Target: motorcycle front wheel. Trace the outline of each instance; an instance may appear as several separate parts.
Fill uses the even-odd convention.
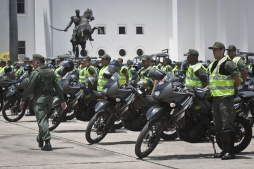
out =
[[[58,127],[61,122],[61,118],[60,114],[61,110],[62,110],[60,105],[58,106],[56,106],[52,108],[50,113],[48,115],[48,121],[49,127],[49,131],[52,131]]]
[[[96,113],[90,121],[86,129],[86,132],[85,137],[86,135],[86,140],[91,144],[97,143],[101,141],[107,134],[109,130],[111,125],[111,124],[115,121],[111,119],[111,120],[107,126],[106,124],[110,116],[110,113],[107,111],[101,111],[103,112]]]

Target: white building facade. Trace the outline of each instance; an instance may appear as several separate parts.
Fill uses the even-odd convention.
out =
[[[20,56],[26,56],[31,58],[33,53],[38,53],[48,57],[55,57],[60,54],[63,54],[72,49],[70,41],[72,33],[73,25],[69,28],[68,32],[57,31],[50,28],[49,25],[63,30],[68,25],[71,16],[75,16],[75,10],[80,8],[80,16],[89,8],[93,10],[95,20],[90,23],[92,27],[103,27],[106,34],[98,34],[97,30],[93,35],[94,40],[91,45],[88,41],[86,47],[89,56],[98,57],[98,51],[103,50],[107,53],[114,59],[123,57],[124,62],[137,56],[137,50],[141,49],[144,54],[152,54],[161,52],[162,49],[169,49],[170,59],[177,61],[186,60],[182,53],[186,53],[190,48],[198,50],[200,54],[200,60],[214,60],[212,51],[207,48],[212,45],[217,41],[224,43],[226,47],[230,45],[234,45],[243,52],[254,52],[254,11],[252,8],[254,5],[254,0],[137,0],[34,0],[18,0],[24,7],[24,12],[18,14],[18,39],[26,45],[19,48],[25,48]],[[2,24],[0,26],[0,53],[9,52],[9,0],[0,0],[0,20]],[[119,34],[119,27],[123,27],[125,34]],[[125,52],[125,56],[120,56],[119,52],[122,48]]]

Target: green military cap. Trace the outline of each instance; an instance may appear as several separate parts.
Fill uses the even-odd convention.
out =
[[[104,56],[100,56],[100,58],[110,59],[111,61],[111,57],[107,54],[102,55]]]
[[[9,63],[12,63],[12,61],[10,60],[6,61]]]
[[[131,60],[127,60],[127,64],[132,64],[132,61]]]
[[[148,55],[143,55],[141,59],[142,60],[151,60],[151,57]]]
[[[208,48],[209,49],[217,48],[224,49],[225,49],[225,47],[223,43],[219,42],[215,42],[213,46]]]
[[[6,61],[5,60],[1,60],[0,63],[5,63],[6,65]]]
[[[123,62],[123,59],[122,58],[118,58],[119,63],[120,62]]]
[[[231,45],[228,47],[229,48],[225,50],[237,50],[235,46],[233,45]]]
[[[83,60],[82,59],[81,63],[84,63],[84,61],[91,61],[91,58],[89,56],[85,56]]]
[[[63,55],[58,55],[57,60],[62,60],[63,62],[64,58]]]
[[[197,50],[193,49],[189,49],[188,53],[185,53],[184,56],[194,55],[195,56],[199,56],[199,52]]]
[[[29,61],[31,60],[27,57],[25,57],[23,61]]]
[[[33,54],[33,58],[32,61],[37,60],[41,61],[45,61],[45,59],[42,55],[38,54]]]

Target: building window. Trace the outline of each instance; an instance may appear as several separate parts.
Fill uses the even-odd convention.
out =
[[[99,57],[100,56],[103,56],[105,53],[106,52],[102,49],[101,48],[98,52]]]
[[[105,32],[105,27],[99,26],[98,28],[100,28],[100,30],[98,29],[98,34],[103,35],[107,34]]]
[[[24,14],[25,12],[25,0],[17,0],[17,13],[20,14]]]
[[[138,49],[136,53],[137,53],[138,56],[142,56],[143,54],[143,50],[142,49]]]
[[[143,29],[143,27],[141,26],[137,26],[136,29],[136,34],[144,34]]]
[[[119,34],[126,34],[126,27],[122,26],[119,26]]]
[[[25,54],[25,41],[18,41],[18,54]]]
[[[119,55],[123,57],[126,55],[126,51],[124,49],[120,49],[119,51]]]

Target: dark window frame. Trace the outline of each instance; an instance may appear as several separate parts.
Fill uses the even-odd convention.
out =
[[[103,33],[99,33],[99,29],[97,33],[99,34],[97,35],[106,35],[106,26],[98,26],[98,28],[103,28],[104,30],[104,32]]]
[[[99,49],[98,51],[98,55],[101,56],[102,56],[107,52],[103,49]],[[105,53],[101,55],[100,55],[100,51],[103,51]]]
[[[121,49],[119,50],[119,54],[121,57],[125,57],[127,54],[126,49]],[[124,55],[121,54],[121,52],[124,52]]]
[[[18,41],[18,54],[26,54],[26,41]],[[22,44],[20,43],[24,42],[24,44]],[[21,51],[23,52],[20,52]]]
[[[127,27],[125,26],[118,26],[118,34],[121,35],[126,35],[127,33]],[[120,32],[123,31],[123,30],[122,30],[119,29],[124,28],[124,31],[125,32],[123,33]]]
[[[140,49],[137,49],[136,53],[138,56],[142,56],[144,53],[143,49],[139,48]],[[142,54],[138,54],[139,52],[137,51],[141,50],[142,52]]]
[[[26,14],[26,0],[17,0],[17,14]],[[18,2],[21,1],[23,2]]]
[[[136,35],[144,35],[144,27],[142,26],[136,26]],[[141,27],[141,33],[137,31],[139,31],[140,31],[140,30],[138,30],[139,27],[140,29]]]

